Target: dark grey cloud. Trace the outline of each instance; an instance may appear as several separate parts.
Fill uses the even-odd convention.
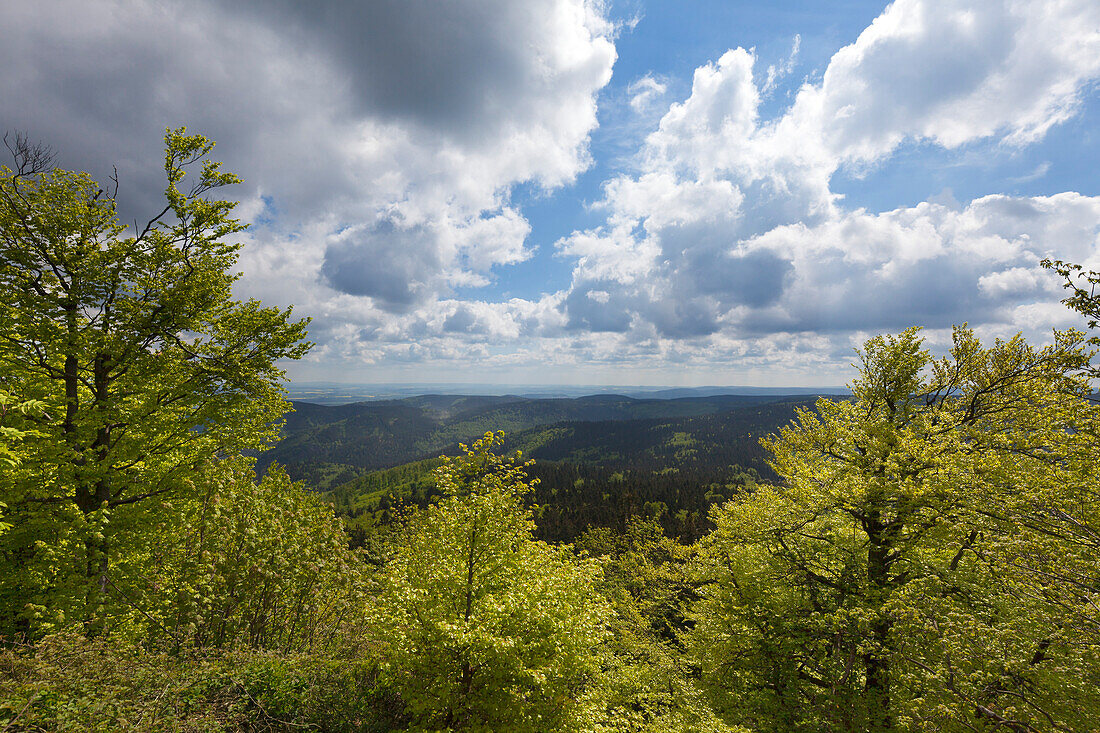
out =
[[[451,315],[446,318],[443,324],[443,331],[447,333],[464,334],[483,334],[488,331],[479,321],[476,315],[466,305],[460,305]]]
[[[654,325],[660,336],[672,339],[687,339],[710,335],[720,330],[716,319],[720,313],[716,303],[712,298],[693,296],[680,292],[676,297],[665,297],[650,300],[645,304],[644,311],[648,320]]]
[[[575,285],[562,303],[562,310],[567,316],[566,328],[573,331],[582,330],[586,331],[623,333],[631,327],[633,299],[618,283],[611,281],[588,281]]]
[[[0,130],[20,130],[57,150],[60,167],[88,171],[104,182],[117,165],[121,217],[142,222],[162,205],[164,128],[186,126],[219,142],[213,156],[245,182],[218,195],[241,200],[240,215],[257,224],[244,234],[237,293],[296,308],[314,318],[311,335],[322,358],[374,359],[402,344],[440,335],[439,300],[457,286],[473,288],[486,284],[494,268],[525,260],[528,223],[508,199],[512,185],[526,181],[550,189],[568,182],[588,165],[586,144],[596,121],[596,94],[608,82],[615,57],[612,29],[598,0],[375,0],[310,3],[291,0],[51,0],[47,2],[0,2]],[[476,309],[456,311],[444,326],[452,332],[477,333],[515,326]],[[544,330],[537,309],[525,308],[522,317],[524,333]]]
[[[329,57],[350,89],[354,110],[391,119],[412,120],[450,132],[472,132],[472,124],[509,119],[520,96],[540,94],[543,80],[530,50],[545,44],[544,24],[539,17],[549,6],[545,3],[502,0],[467,3],[426,0],[346,0],[308,4],[297,0],[257,1],[224,4],[248,15],[251,22],[279,28],[300,38],[316,54]]]
[[[691,339],[721,331],[722,316],[732,308],[744,306],[754,309],[765,308],[778,302],[783,296],[794,267],[793,263],[780,254],[766,249],[742,250],[732,236],[730,223],[719,218],[705,221],[668,225],[650,235],[660,246],[660,259],[648,277],[627,280],[583,278],[575,282],[561,304],[561,311],[567,314],[567,329],[603,332],[623,332],[631,329],[653,327],[657,336],[674,339]]]
[[[277,194],[284,209],[296,212],[315,211],[351,184],[333,140],[332,126],[347,119],[327,71],[266,27],[240,27],[214,2],[117,4],[60,2],[0,4],[0,26],[8,30],[0,44],[0,99],[21,101],[0,106],[0,130],[18,129],[55,149],[60,167],[88,171],[103,182],[117,166],[120,181],[119,204],[124,220],[142,220],[159,209],[165,184],[162,170],[164,129],[185,126],[219,142],[214,157],[245,179],[245,185],[226,192],[227,198],[248,197],[260,187]],[[328,121],[310,131],[302,129],[321,108]]]
[[[432,232],[421,226],[407,228],[390,220],[384,220],[369,228],[341,234],[326,247],[321,273],[328,285],[341,292],[351,295],[371,297],[380,308],[392,313],[405,313],[428,294],[428,286],[440,263]]]
[[[53,142],[75,164],[100,169],[136,145],[145,153],[134,156],[145,162],[158,149],[158,137],[166,126],[188,125],[216,134],[225,147],[238,151],[254,139],[258,128],[270,128],[302,114],[302,107],[325,102],[326,113],[347,121],[362,117],[418,121],[458,137],[491,136],[495,124],[512,120],[552,84],[534,50],[550,51],[545,19],[553,10],[553,2],[431,2],[427,0],[381,0],[314,3],[205,1],[189,3],[136,4],[125,12],[88,3],[86,10],[70,13],[64,2],[0,11],[7,29],[1,54],[6,72],[0,86],[22,103],[4,105],[0,120],[8,127],[33,130],[37,137]],[[280,55],[301,77],[272,68],[273,79],[263,72],[262,64]],[[318,151],[296,146],[282,152],[308,167]]]
[[[393,204],[411,201],[423,210],[438,212],[450,196],[469,209],[459,215],[475,216],[479,207],[499,208],[499,194],[517,181],[539,179],[552,186],[584,167],[583,146],[595,122],[594,95],[608,78],[615,52],[596,14],[587,42],[575,34],[588,31],[566,7],[580,0],[450,0],[378,0],[316,3],[215,0],[115,3],[104,0],[53,0],[47,3],[0,3],[0,66],[0,130],[21,130],[56,149],[60,166],[87,171],[104,181],[116,165],[121,179],[120,202],[126,220],[154,211],[164,185],[160,166],[164,128],[185,125],[218,141],[217,157],[246,181],[229,195],[245,199],[263,191],[279,209],[282,225],[294,228],[303,220],[334,214],[362,221]]]
[[[978,279],[984,271],[983,263],[973,260],[960,262],[958,258],[944,255],[886,270],[879,267],[855,267],[840,256],[817,259],[812,270],[785,294],[783,310],[761,310],[751,312],[741,323],[746,332],[801,331],[832,332],[858,330],[883,331],[899,331],[914,325],[943,329],[968,319],[974,322],[994,320],[1005,303],[983,298],[979,292]]]
[[[707,222],[694,222],[663,228],[658,235],[665,262],[664,274],[671,281],[672,297],[714,296],[721,304],[728,306],[744,305],[760,307],[772,304],[783,295],[784,281],[793,268],[792,264],[781,256],[767,250],[737,251],[737,240],[723,223]]]
[[[847,213],[812,228],[801,224],[776,228],[762,237],[734,243],[729,220],[718,215],[668,226],[647,236],[660,245],[648,275],[601,280],[579,278],[561,303],[571,328],[623,332],[633,339],[653,336],[684,341],[711,335],[740,339],[768,337],[780,333],[817,333],[841,338],[853,332],[899,331],[915,324],[940,330],[968,320],[971,324],[1008,325],[1035,303],[1052,302],[1060,296],[1057,284],[1037,261],[1053,248],[1072,259],[1085,260],[1091,256],[1100,231],[1100,199],[1068,194],[1022,199],[996,195],[976,200],[964,208],[929,203],[875,215],[862,211]]]

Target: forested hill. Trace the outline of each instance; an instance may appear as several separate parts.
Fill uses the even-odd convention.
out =
[[[765,476],[771,476],[759,438],[774,432],[794,418],[796,407],[812,407],[815,398],[798,397],[738,406],[721,412],[685,417],[624,420],[568,421],[533,428],[508,436],[504,444],[509,448],[522,450],[526,456],[542,461],[561,461],[619,469],[659,472],[671,469],[708,471],[736,466],[753,469]]]
[[[278,444],[258,459],[261,472],[275,461],[285,466],[294,479],[307,479],[316,489],[340,485],[364,473],[456,451],[459,443],[470,443],[488,431],[505,430],[510,445],[537,459],[659,470],[678,465],[703,466],[738,464],[760,468],[764,464],[757,439],[791,420],[795,405],[811,405],[814,397],[765,395],[724,395],[670,399],[640,399],[612,394],[577,398],[536,399],[513,396],[461,396],[427,395],[402,399],[328,406],[295,401]]]
[[[539,481],[532,499],[541,507],[537,519],[539,537],[570,541],[590,526],[622,528],[632,515],[658,516],[667,533],[690,542],[709,526],[706,518],[709,507],[740,492],[747,482],[776,479],[759,439],[793,419],[795,407],[812,405],[814,400],[801,397],[770,402],[752,401],[720,412],[686,417],[563,421],[508,434],[503,446],[506,451],[519,450],[537,462],[527,473]],[[456,451],[454,444],[400,466],[366,472],[350,480],[331,483],[330,498],[348,522],[347,527],[356,541],[362,541],[378,523],[386,524],[393,506],[407,502],[424,506],[436,492],[430,474],[439,453]],[[297,471],[317,471],[316,465],[298,464]],[[670,410],[682,410],[685,405],[669,405]]]

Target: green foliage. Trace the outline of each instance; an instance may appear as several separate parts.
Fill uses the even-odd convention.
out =
[[[369,473],[340,485],[326,494],[339,516],[343,518],[348,533],[354,546],[362,547],[387,534],[386,528],[399,518],[406,504],[426,506],[430,498],[437,496],[438,492],[433,472],[442,463],[442,459],[429,459]]]
[[[701,542],[702,600],[694,612],[693,647],[716,706],[727,719],[767,730],[960,730],[988,724],[1014,730],[1087,728],[1098,710],[1095,620],[1097,547],[1089,538],[1100,528],[1100,505],[1091,486],[1096,454],[1095,409],[1087,402],[1088,385],[1079,375],[1088,359],[1079,333],[1058,334],[1054,346],[1034,350],[1019,337],[984,349],[969,330],[957,328],[950,356],[935,361],[921,347],[917,329],[867,342],[851,402],[818,401],[816,413],[801,411],[798,422],[767,442],[784,485],[762,488],[713,512],[716,529]]]
[[[1042,259],[1041,264],[1055,273],[1063,279],[1063,287],[1070,292],[1070,296],[1062,301],[1066,306],[1084,316],[1089,330],[1097,329],[1100,324],[1100,296],[1096,289],[1100,282],[1100,272],[1086,271],[1083,266],[1058,260]],[[1089,340],[1092,345],[1100,345],[1100,336],[1093,335]]]
[[[593,562],[576,560],[568,547],[547,545],[532,538],[534,523],[522,500],[530,489],[520,461],[492,453],[501,436],[488,433],[457,458],[447,458],[435,473],[442,500],[411,515],[380,580],[381,591],[370,621],[383,663],[383,679],[398,690],[417,726],[429,729],[498,730],[591,730],[598,705],[596,679],[599,669],[598,647],[603,638],[607,609],[592,587],[598,570]]]
[[[291,481],[278,469],[256,481],[250,460],[239,457],[212,462],[193,477],[195,499],[183,511],[149,519],[156,529],[155,540],[118,567],[120,595],[134,600],[129,622],[140,627],[141,636],[202,648],[235,646],[315,653],[332,653],[340,643],[342,628],[362,617],[364,596],[363,562],[349,547],[339,519],[318,495]]]
[[[115,733],[122,730],[135,732],[245,730],[270,733],[304,729],[336,732],[381,733],[405,727],[397,698],[379,687],[374,667],[352,660],[326,660],[308,656],[239,650],[211,655],[181,656],[116,640],[89,639],[75,632],[47,636],[34,646],[19,646],[0,652],[0,729]]]
[[[17,143],[14,168],[0,167],[0,317],[0,384],[19,402],[32,400],[46,407],[32,423],[7,425],[14,430],[35,429],[21,440],[22,471],[3,487],[14,529],[4,536],[0,565],[29,584],[23,587],[38,598],[29,608],[10,586],[0,589],[0,631],[35,629],[40,619],[85,621],[91,630],[103,628],[112,561],[118,557],[119,532],[139,530],[130,508],[179,495],[194,468],[219,452],[261,447],[276,436],[284,403],[278,360],[302,356],[305,321],[292,322],[290,312],[231,299],[238,245],[230,238],[245,227],[230,216],[234,203],[210,197],[215,190],[238,181],[206,158],[214,143],[181,128],[165,134],[166,206],[140,229],[129,230],[117,218],[113,195],[100,188],[88,174],[49,169],[39,151]]]
[[[0,463],[9,467],[16,467],[23,461],[18,444],[25,438],[37,435],[37,431],[30,429],[21,429],[5,424],[13,418],[25,418],[43,415],[45,408],[45,403],[37,400],[18,401],[6,391],[0,389]]]
[[[622,534],[606,528],[593,528],[577,539],[577,552],[601,558],[603,573],[599,586],[615,611],[602,681],[608,692],[606,719],[600,729],[619,731],[676,731],[735,731],[716,717],[693,676],[689,661],[685,656],[678,637],[687,629],[685,610],[697,596],[687,568],[695,549],[666,537],[658,520],[634,517]]]
[[[18,402],[7,392],[0,388],[0,464],[6,471],[6,477],[0,475],[0,496],[7,496],[11,492],[4,484],[14,480],[14,472],[22,464],[23,452],[19,444],[25,438],[38,435],[37,431],[30,429],[20,429],[6,424],[12,416],[23,418],[28,416],[41,415],[45,407],[44,403],[34,400]],[[3,522],[3,512],[8,506],[0,500],[0,535],[13,525]]]
[[[667,533],[684,541],[695,540],[707,530],[709,506],[750,489],[760,478],[754,469],[744,470],[735,465],[696,470],[616,470],[588,464],[536,461],[527,470],[538,507],[535,513],[536,537],[552,542],[573,541],[590,527],[624,528],[633,516],[658,518]],[[431,471],[441,462],[436,458],[367,473],[326,493],[340,515],[355,547],[376,548],[406,504],[424,507],[439,494]]]

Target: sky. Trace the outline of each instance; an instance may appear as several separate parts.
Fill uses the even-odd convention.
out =
[[[873,335],[920,326],[934,352],[949,345],[952,325],[967,322],[986,340],[1022,332],[1037,343],[1082,321],[1058,303],[1063,290],[1038,260],[1054,256],[1100,270],[1100,5],[1093,0],[835,2],[516,0],[44,0],[0,3],[0,130],[21,131],[56,150],[56,164],[105,178],[117,167],[120,209],[126,220],[148,218],[161,201],[163,130],[181,125],[218,141],[214,157],[245,181],[228,193],[246,223],[235,293],[310,316],[311,355],[286,367],[293,382],[817,386],[851,381],[856,348]]]

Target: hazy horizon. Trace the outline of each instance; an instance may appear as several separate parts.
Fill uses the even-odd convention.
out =
[[[744,385],[681,387],[666,385],[585,385],[453,383],[388,383],[362,384],[318,381],[291,383],[287,385],[289,400],[332,405],[379,400],[399,399],[427,395],[494,396],[513,396],[533,398],[574,398],[605,395],[618,395],[638,399],[673,399],[685,397],[705,397],[719,395],[750,395],[769,396],[831,394],[851,394],[844,386],[822,387],[763,387]]]

